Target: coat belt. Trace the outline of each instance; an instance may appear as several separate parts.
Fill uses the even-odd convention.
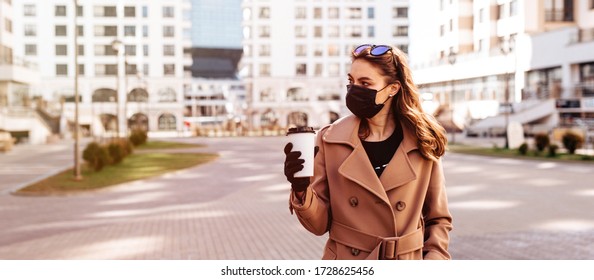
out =
[[[341,223],[333,221],[329,233],[331,239],[341,244],[364,251],[369,252],[369,259],[396,259],[398,255],[409,253],[423,248],[424,240],[424,234],[422,228],[398,237],[383,237],[366,233],[357,229],[352,228]]]

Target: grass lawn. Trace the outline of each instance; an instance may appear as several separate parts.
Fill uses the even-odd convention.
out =
[[[539,153],[534,150],[530,150],[526,155],[521,155],[517,149],[489,148],[461,145],[449,145],[449,150],[450,152],[466,154],[513,158],[520,159],[545,160],[553,160],[571,162],[578,162],[594,164],[594,157],[588,156],[564,153],[559,153],[559,151],[555,157],[550,157],[547,150]]]
[[[128,156],[118,165],[109,165],[99,172],[94,172],[88,169],[85,164],[82,168],[82,173],[83,179],[80,181],[73,180],[73,170],[70,169],[56,175],[35,183],[17,191],[16,194],[50,195],[53,194],[65,194],[101,188],[117,184],[160,175],[165,173],[190,167],[211,161],[219,156],[215,154],[183,153],[139,153]]]

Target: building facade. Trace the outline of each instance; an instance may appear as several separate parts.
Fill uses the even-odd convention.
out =
[[[39,96],[51,104],[60,104],[46,108],[48,113],[62,115],[65,119],[61,125],[68,126],[74,118],[74,71],[78,71],[78,89],[80,96],[80,121],[84,131],[96,136],[124,135],[134,128],[148,130],[150,135],[177,135],[184,131],[183,114],[183,80],[189,75],[184,71],[191,63],[191,56],[183,52],[191,47],[190,19],[191,5],[190,0],[163,1],[79,0],[77,8],[73,1],[47,1],[13,0],[13,16],[18,24],[14,25],[15,42],[14,53],[36,63],[39,67],[40,81],[25,88],[28,96]],[[74,55],[78,54],[78,65],[74,65]],[[78,46],[74,46],[75,32],[78,37]]]
[[[184,88],[184,120],[197,135],[244,135],[245,117],[245,88],[238,75],[238,64],[242,57],[241,34],[241,0],[224,0],[218,1],[192,0],[192,46],[191,53],[193,61],[190,71],[193,79],[187,79]]]
[[[594,129],[594,86],[592,69],[594,64],[594,1],[588,0],[565,1],[549,0],[436,0],[411,3],[411,45],[410,58],[416,80],[423,91],[431,94],[434,102],[438,104],[436,114],[443,123],[449,124],[450,129],[466,129],[469,134],[478,135],[502,134],[504,127],[512,121],[522,124],[527,133],[551,131],[554,127],[590,124],[590,129]],[[435,17],[436,21],[425,21],[422,17]]]
[[[344,103],[351,50],[362,43],[394,45],[408,52],[408,1],[366,1],[362,0],[344,1],[333,0],[319,1],[280,1],[244,0],[242,4],[243,14],[243,56],[240,72],[246,84],[247,109],[246,114],[249,129],[283,129],[287,127],[304,125],[316,127],[320,127],[332,122],[348,112]]]

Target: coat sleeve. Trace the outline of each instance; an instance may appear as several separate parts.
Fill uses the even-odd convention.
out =
[[[318,133],[316,146],[320,147],[318,153],[315,157],[314,175],[311,180],[311,184],[307,189],[302,203],[296,198],[294,192],[291,192],[290,202],[290,206],[295,212],[301,224],[309,231],[317,235],[322,235],[328,231],[331,220],[329,191],[325,163],[325,148],[322,139],[327,127],[325,127]]]
[[[423,208],[423,215],[425,223],[424,246],[423,251],[424,255],[424,259],[451,259],[448,249],[449,241],[449,233],[452,229],[452,217],[449,211],[445,187],[445,181],[441,159],[433,163],[430,181],[424,203]]]

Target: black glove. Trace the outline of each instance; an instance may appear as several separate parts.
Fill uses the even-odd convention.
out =
[[[310,183],[310,177],[301,177],[295,178],[294,174],[300,171],[304,168],[303,163],[306,161],[298,158],[301,156],[301,152],[297,151],[291,151],[293,146],[290,142],[285,146],[284,151],[286,157],[284,165],[284,173],[287,179],[291,184],[291,186],[294,192],[301,192],[306,190]],[[320,148],[317,145],[314,150],[314,158]]]

